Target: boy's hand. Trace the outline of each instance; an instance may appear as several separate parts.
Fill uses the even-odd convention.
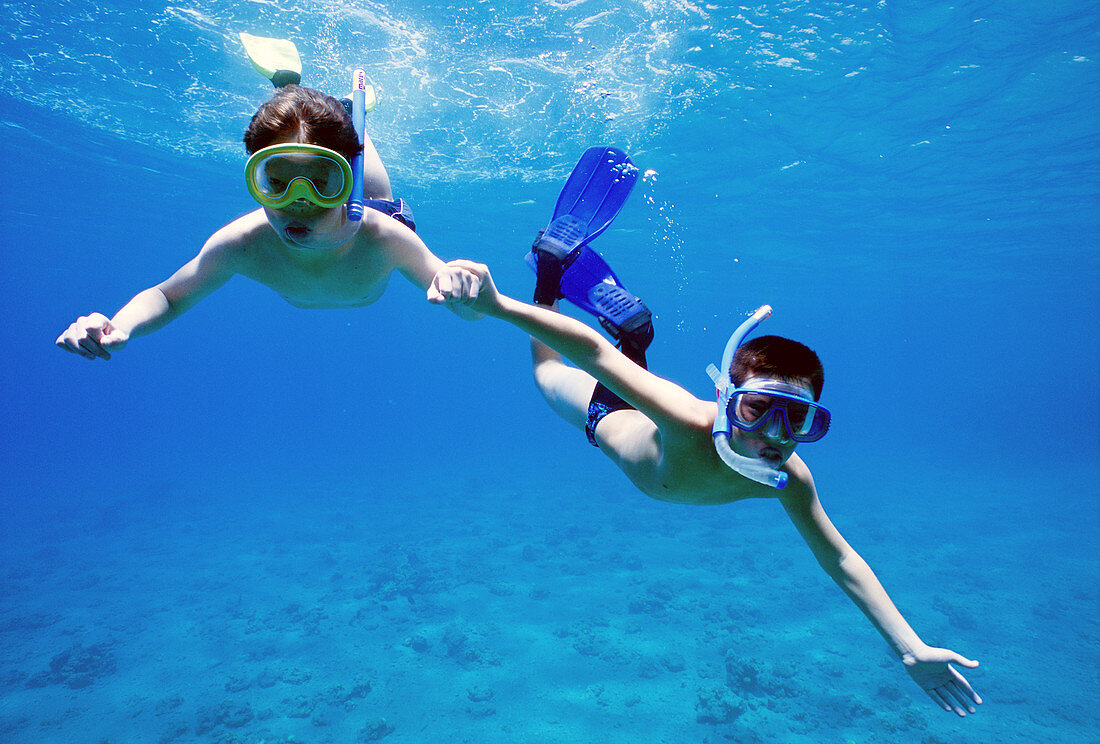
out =
[[[964,677],[951,665],[952,663],[968,668],[977,668],[980,662],[967,659],[948,649],[925,646],[920,650],[905,654],[902,660],[910,676],[945,711],[953,711],[961,717],[976,712],[975,705],[979,705],[983,702]]]
[[[460,304],[470,306],[479,311],[488,312],[499,305],[499,295],[487,266],[470,261],[460,259],[448,263],[436,274],[427,290],[427,300],[434,304]]]
[[[55,343],[59,348],[92,360],[99,358],[106,360],[111,358],[111,352],[122,349],[128,341],[129,334],[114,327],[109,319],[100,313],[92,313],[91,315],[78,318],[67,330],[58,337]]]

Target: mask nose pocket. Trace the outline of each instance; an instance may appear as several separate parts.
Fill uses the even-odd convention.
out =
[[[781,443],[786,443],[789,441],[788,428],[784,419],[785,413],[783,408],[777,406],[772,409],[761,431],[767,439]]]

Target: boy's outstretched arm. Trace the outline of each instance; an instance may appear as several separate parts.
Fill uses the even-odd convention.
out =
[[[226,240],[226,228],[211,237],[198,255],[164,281],[137,294],[130,300],[110,319],[98,312],[78,318],[55,342],[59,348],[92,360],[99,358],[106,360],[111,359],[111,352],[121,350],[132,337],[148,334],[161,328],[225,283],[235,272],[232,266],[233,243]]]
[[[444,262],[431,251],[416,233],[391,218],[377,219],[378,228],[385,233],[378,240],[390,253],[393,264],[403,276],[416,286],[429,291],[435,276],[446,267]],[[437,304],[444,304],[453,312],[464,320],[479,320],[482,314],[472,307],[470,301],[450,300],[445,302],[441,301]],[[477,281],[474,276],[467,272],[467,281]]]
[[[487,315],[507,321],[554,349],[646,415],[664,432],[672,432],[683,426],[694,427],[704,418],[707,428],[714,414],[706,409],[707,403],[701,401],[679,385],[650,373],[630,360],[591,327],[573,318],[543,307],[528,304],[498,292],[487,266],[464,260],[450,261],[436,276],[427,290],[428,300],[436,304],[467,305]]]
[[[779,498],[791,519],[823,568],[869,619],[901,660],[912,679],[942,708],[962,716],[976,711],[975,706],[983,702],[968,682],[951,664],[974,669],[980,664],[947,649],[928,646],[922,641],[900,613],[867,563],[846,541],[833,524],[823,509],[806,466],[795,455],[795,467],[806,472],[804,477],[791,479],[791,488],[780,493]]]

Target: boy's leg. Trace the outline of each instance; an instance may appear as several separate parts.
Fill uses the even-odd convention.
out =
[[[605,416],[615,411],[624,410],[634,410],[633,406],[599,382],[597,382],[592,393],[587,412],[585,431],[589,442],[594,446],[598,446],[595,437],[596,428]],[[648,369],[644,352],[653,338],[653,329],[651,321],[647,318],[644,324],[628,332],[618,329],[607,329],[618,337],[620,349],[626,357],[644,369]]]
[[[559,353],[532,337],[531,348],[534,380],[540,392],[553,410],[567,422],[584,431],[589,404],[596,382],[595,378],[582,370],[570,366],[564,363]],[[556,310],[556,303],[549,306]]]
[[[558,353],[532,337],[533,371],[538,388],[552,408],[563,418],[584,431],[590,443],[596,447],[595,430],[601,420],[611,412],[634,408],[630,404],[585,372],[564,364]],[[618,340],[620,350],[630,359],[643,368],[647,368],[645,352],[653,337],[653,328],[650,316],[647,310],[643,315],[632,319],[630,328],[618,328],[600,317],[600,322],[611,335]],[[536,285],[533,303],[557,310],[557,299],[561,297],[559,289],[563,270],[568,264],[536,247]]]
[[[393,199],[392,189],[386,168],[382,162],[369,135],[364,133],[363,181],[364,197],[370,199],[380,199],[389,200]]]

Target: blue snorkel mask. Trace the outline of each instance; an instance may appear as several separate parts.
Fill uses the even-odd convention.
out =
[[[763,305],[736,329],[725,346],[720,369],[711,363],[706,370],[716,387],[718,396],[718,412],[712,428],[715,451],[728,467],[754,481],[780,490],[787,485],[788,475],[777,467],[771,467],[762,459],[743,456],[733,451],[729,441],[734,426],[745,432],[764,431],[767,437],[788,443],[817,441],[827,433],[831,418],[829,411],[804,395],[801,388],[772,380],[756,384],[751,379],[738,389],[730,380],[729,371],[736,351],[752,331],[772,313],[771,306]]]

